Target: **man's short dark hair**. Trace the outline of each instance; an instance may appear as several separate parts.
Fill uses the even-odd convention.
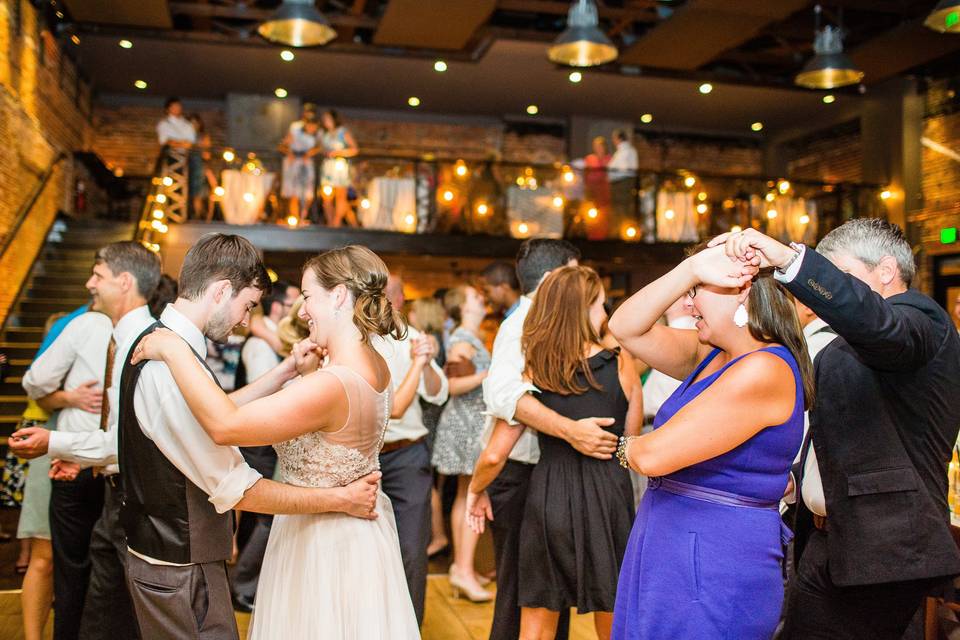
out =
[[[492,286],[496,286],[505,284],[515,291],[519,291],[520,287],[515,266],[503,261],[498,261],[491,264],[484,268],[481,275],[486,283]]]
[[[572,260],[579,260],[581,253],[576,247],[566,240],[542,238],[536,238],[525,241],[520,247],[517,257],[517,274],[523,294],[527,295],[535,290],[546,273],[566,265]]]
[[[197,301],[210,284],[222,280],[229,280],[235,296],[246,287],[253,287],[265,292],[271,288],[270,279],[257,249],[246,238],[236,235],[213,233],[204,236],[187,252],[179,276],[179,297]]]
[[[628,137],[626,131],[622,129],[615,129],[612,133],[612,137],[614,141],[621,140],[628,140]]]
[[[183,104],[179,97],[168,97],[164,104],[164,111],[167,111],[172,104],[179,103]]]
[[[272,284],[269,291],[265,292],[261,299],[261,304],[265,315],[269,316],[271,312],[274,303],[279,303],[282,305],[286,299],[286,292],[292,285],[282,280],[278,280]]]
[[[160,279],[161,271],[160,260],[157,254],[149,250],[140,243],[131,241],[122,241],[107,245],[99,249],[95,257],[95,264],[105,264],[115,276],[125,272],[131,274],[136,281],[138,293],[147,301],[152,296]]]

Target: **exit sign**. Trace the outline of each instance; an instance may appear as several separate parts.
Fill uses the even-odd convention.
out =
[[[958,238],[958,230],[955,226],[950,228],[945,228],[941,229],[940,235],[940,239],[942,244],[951,244],[957,242]]]

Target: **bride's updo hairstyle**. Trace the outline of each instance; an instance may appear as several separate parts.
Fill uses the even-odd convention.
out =
[[[406,335],[406,327],[398,311],[393,308],[385,293],[388,276],[388,269],[380,257],[366,247],[357,244],[328,251],[309,260],[304,267],[304,271],[312,271],[319,284],[328,291],[339,285],[344,285],[354,298],[353,321],[360,332],[363,341],[367,342],[370,334],[385,336],[389,335],[402,340]]]

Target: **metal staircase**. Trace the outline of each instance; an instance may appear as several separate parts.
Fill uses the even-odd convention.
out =
[[[89,301],[84,285],[90,275],[95,253],[98,248],[112,242],[134,239],[135,223],[89,220],[58,220],[53,226],[39,255],[25,281],[0,334],[0,352],[5,353],[10,363],[8,376],[0,384],[0,435],[5,439],[17,424],[27,400],[21,384],[23,374],[29,366],[42,340],[44,326],[50,314],[72,311]]]

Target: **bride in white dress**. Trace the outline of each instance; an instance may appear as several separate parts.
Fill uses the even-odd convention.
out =
[[[302,285],[304,300],[300,313],[310,326],[310,337],[294,349],[300,379],[271,395],[256,399],[245,397],[243,389],[227,397],[206,374],[197,360],[174,344],[179,339],[162,331],[153,333],[142,347],[145,357],[166,361],[195,416],[216,443],[244,446],[275,444],[284,482],[309,487],[343,486],[379,468],[379,453],[391,406],[391,384],[388,366],[369,343],[368,335],[401,334],[402,322],[383,294],[388,272],[381,259],[365,247],[351,246],[323,253],[305,264]],[[337,513],[275,516],[261,572],[249,639],[409,640],[420,636],[404,573],[391,502],[382,491],[368,520]],[[320,369],[320,354],[326,353],[328,364]]]

